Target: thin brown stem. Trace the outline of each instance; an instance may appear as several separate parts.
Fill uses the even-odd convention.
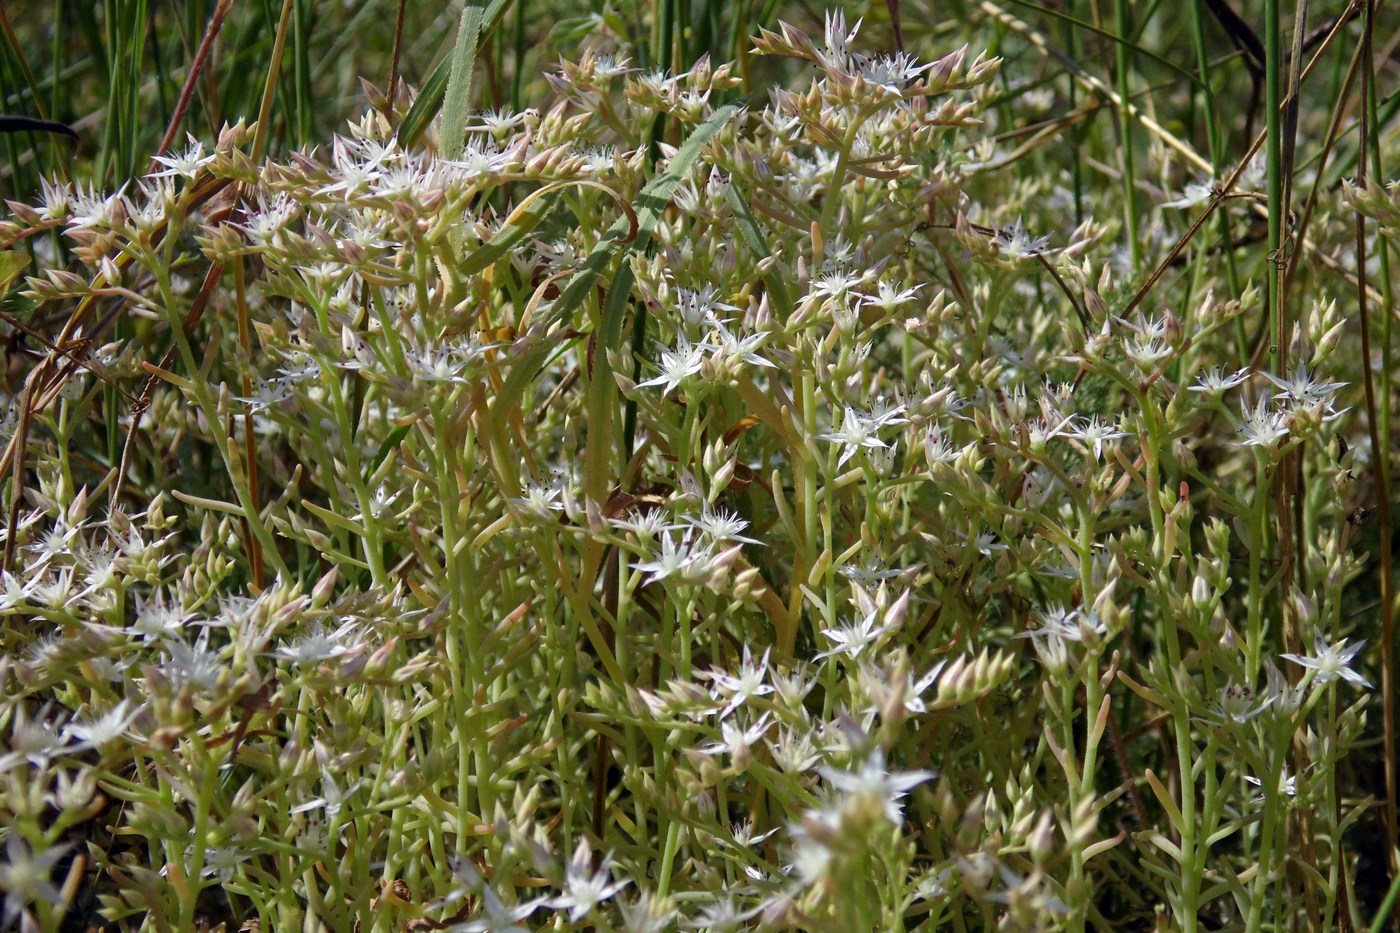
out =
[[[156,171],[160,164],[153,158],[167,152],[173,143],[195,93],[196,86],[210,56],[214,42],[232,5],[232,0],[219,0],[190,67],[168,127],[152,158],[148,171]]]
[[[397,87],[399,80],[400,61],[405,14],[407,0],[398,0],[388,86],[386,92],[385,117],[392,121]]]

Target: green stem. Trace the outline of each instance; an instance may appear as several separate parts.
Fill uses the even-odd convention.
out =
[[[1131,34],[1129,0],[1115,0],[1115,31],[1121,40],[1115,43],[1117,91],[1121,103],[1117,109],[1121,138],[1121,152],[1124,217],[1132,267],[1136,271],[1141,261],[1140,225],[1135,187],[1135,164],[1132,138],[1133,122],[1131,112],[1131,95],[1129,79],[1129,70],[1131,66],[1131,49],[1127,39]]]
[[[1256,450],[1256,473],[1254,493],[1250,516],[1249,568],[1246,651],[1246,682],[1250,684],[1257,682],[1262,662],[1264,634],[1263,623],[1263,594],[1262,569],[1265,537],[1267,533],[1268,493],[1268,469],[1265,454],[1261,451]]]
[[[1268,248],[1269,262],[1267,288],[1269,327],[1272,343],[1269,356],[1272,372],[1281,372],[1280,355],[1286,353],[1286,318],[1282,304],[1282,265],[1280,261],[1285,213],[1282,153],[1282,80],[1285,70],[1282,46],[1279,0],[1265,0],[1264,9],[1266,92],[1266,130],[1265,151],[1267,175],[1268,221]]]
[[[847,128],[837,155],[837,161],[823,198],[819,227],[824,240],[829,241],[834,234],[833,226],[845,182],[851,150],[868,113],[866,109],[860,107],[853,115]]]

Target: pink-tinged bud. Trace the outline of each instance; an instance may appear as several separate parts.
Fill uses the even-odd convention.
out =
[[[1193,580],[1190,593],[1192,604],[1199,610],[1204,610],[1213,602],[1214,594],[1213,589],[1204,575],[1198,573]]]
[[[1163,338],[1168,345],[1176,345],[1181,335],[1182,325],[1180,317],[1170,309],[1163,309],[1163,318],[1164,331]]]
[[[196,242],[207,259],[213,262],[227,262],[233,260],[244,252],[245,246],[242,235],[232,226],[225,224],[211,228],[206,227],[203,235],[196,237]]]
[[[535,176],[543,173],[551,163],[553,150],[545,150],[534,155],[526,162],[523,168],[525,174],[531,176]]]
[[[339,579],[339,567],[333,567],[322,576],[313,587],[311,595],[311,602],[313,606],[319,608],[325,606],[333,594]]]
[[[999,69],[1003,60],[999,57],[984,60],[980,55],[967,74],[967,84],[982,83],[991,79]]]
[[[54,269],[48,269],[46,275],[59,297],[81,297],[87,294],[88,288],[88,280],[77,274],[66,270]]]
[[[1197,459],[1194,453],[1186,443],[1180,439],[1176,439],[1173,443],[1173,451],[1181,468],[1187,471],[1192,471],[1196,470],[1198,466]]]
[[[36,209],[21,201],[7,199],[5,203],[18,219],[31,226],[38,226],[42,224],[42,217]]]
[[[398,636],[394,636],[370,655],[365,664],[365,675],[372,677],[381,675],[388,670],[398,643]]]
[[[1054,851],[1054,832],[1051,822],[1050,813],[1046,812],[1041,817],[1027,839],[1027,844],[1033,861],[1038,867],[1047,864]]]
[[[1218,622],[1220,630],[1219,642],[1221,647],[1227,650],[1233,650],[1238,645],[1238,637],[1234,629],[1217,609],[1217,614],[1212,620],[1213,630]]]
[[[122,273],[110,256],[103,256],[99,265],[101,282],[94,282],[94,286],[106,285],[111,286],[120,286],[122,281]]]
[[[961,68],[965,59],[968,47],[965,45],[957,50],[937,60],[928,72],[925,80],[930,89],[935,91],[946,87]]]

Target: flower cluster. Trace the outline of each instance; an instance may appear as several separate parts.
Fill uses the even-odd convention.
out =
[[[801,65],[802,78],[738,105],[751,65],[698,59],[682,74],[647,69],[606,40],[548,75],[538,108],[472,114],[460,149],[399,133],[411,106],[370,110],[324,147],[255,163],[246,124],[157,159],[151,172],[114,192],[50,181],[0,229],[6,240],[63,244],[23,286],[35,321],[74,319],[48,359],[11,367],[29,383],[3,433],[15,476],[0,587],[0,809],[5,924],[58,928],[92,903],[105,922],[184,930],[236,919],[268,929],[938,929],[944,924],[1030,930],[1173,921],[1257,929],[1345,908],[1334,881],[1354,859],[1341,840],[1367,793],[1340,793],[1338,763],[1363,733],[1371,662],[1358,635],[1372,584],[1358,552],[1361,462],[1375,457],[1350,417],[1360,386],[1330,279],[1297,272],[1319,295],[1273,373],[1248,343],[1260,296],[1199,274],[1165,276],[1145,311],[1143,257],[1170,266],[1177,212],[1125,233],[1114,204],[1053,172],[1007,179],[1003,120],[1056,103],[1058,92],[992,83],[1001,61],[947,47],[934,57],[865,51],[860,25],[829,13],[817,39],[788,23],[760,31],[753,52]],[[1388,193],[1373,185],[1340,194],[1387,217]],[[1282,853],[1297,838],[1313,861],[1294,878]],[[1169,207],[1202,204],[1215,190],[1193,184]],[[1163,179],[1182,174],[1168,147],[1152,155]],[[1279,490],[1297,479],[1308,491],[1284,511]]]

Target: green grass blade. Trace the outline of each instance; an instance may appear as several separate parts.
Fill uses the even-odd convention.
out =
[[[1400,899],[1400,874],[1391,882],[1384,899],[1368,930],[1368,933],[1382,933],[1387,927],[1387,923],[1397,903]]]
[[[396,134],[401,147],[408,148],[415,145],[443,107],[455,55],[448,55],[432,71],[407,113]],[[513,0],[491,0],[481,13],[481,25],[478,36],[478,46],[488,38],[498,25]]]
[[[771,253],[762,232],[746,202],[735,185],[729,185],[728,200],[734,215],[736,227],[741,237],[758,260],[766,259]],[[779,320],[786,321],[794,308],[781,275],[771,270],[764,277],[764,282]]]
[[[581,271],[573,278],[561,297],[561,305],[568,310],[575,307],[592,287],[602,270],[615,252],[645,249],[666,206],[705,146],[727,122],[743,110],[743,103],[732,103],[719,108],[691,134],[668,163],[666,169],[650,181],[643,189],[635,203],[637,226],[636,239],[628,243],[624,240],[628,227],[628,219],[620,218],[609,231],[609,235],[591,252]],[[621,330],[621,313],[620,308],[611,316],[604,316],[602,336],[606,347],[616,347]]]
[[[293,13],[291,43],[292,85],[290,91],[292,112],[287,118],[288,136],[287,145],[294,148],[305,147],[314,144],[315,107],[311,83],[311,50],[314,44],[312,34],[312,4],[306,0],[297,0]]]
[[[1133,269],[1137,269],[1142,260],[1141,227],[1137,202],[1138,196],[1135,183],[1135,154],[1133,134],[1135,126],[1128,104],[1131,99],[1130,77],[1132,65],[1130,54],[1133,50],[1127,38],[1130,32],[1130,13],[1127,0],[1115,0],[1115,27],[1122,38],[1115,46],[1115,75],[1119,97],[1125,104],[1117,109],[1121,140],[1122,197],[1124,213],[1124,223]]]
[[[521,244],[542,219],[547,211],[545,202],[538,202],[520,213],[511,222],[503,226],[491,240],[479,247],[463,260],[457,271],[463,275],[477,274],[502,258],[513,249]]]
[[[452,61],[449,57],[443,59],[432,71],[410,108],[397,132],[397,139],[402,147],[409,148],[417,142],[441,108]]]
[[[399,445],[408,434],[410,430],[410,425],[400,425],[390,431],[378,448],[373,457],[365,464],[362,479],[365,483],[369,483],[376,470],[381,466],[391,451]]]
[[[482,9],[470,2],[463,10],[456,41],[451,56],[451,68],[446,90],[442,119],[441,146],[443,154],[450,158],[459,158],[463,149],[466,122],[470,105],[472,78],[482,28]]]

